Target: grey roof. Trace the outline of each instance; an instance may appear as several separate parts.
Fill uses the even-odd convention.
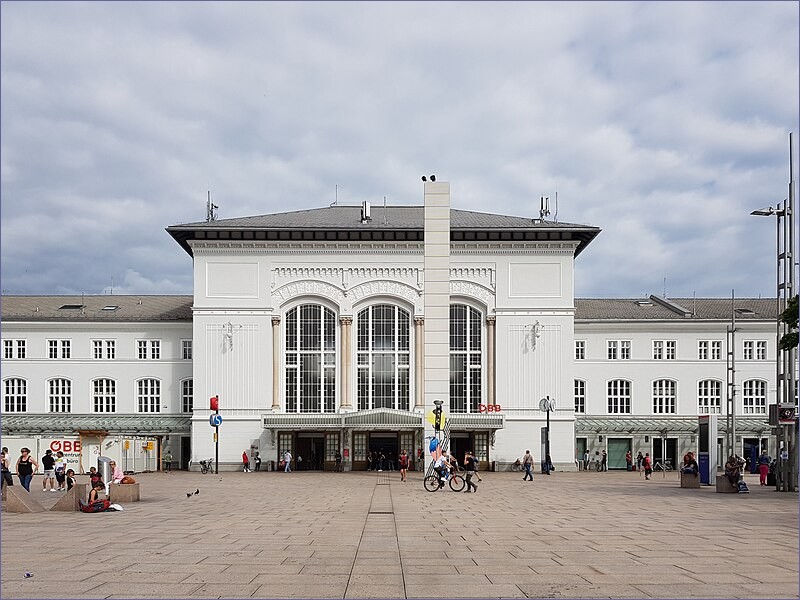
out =
[[[730,298],[686,298],[666,299],[652,295],[647,298],[621,299],[575,299],[575,319],[588,321],[607,320],[669,320],[684,319],[707,320],[731,320],[732,306]],[[737,309],[736,320],[775,320],[777,316],[776,298],[736,298],[732,305]]]
[[[185,295],[145,295],[129,296],[121,295],[47,296],[26,296],[4,295],[0,299],[1,317],[3,321],[84,321],[88,322],[123,321],[164,321],[191,322],[193,297]],[[68,305],[84,307],[82,308],[60,308]],[[118,307],[112,310],[103,310],[107,307]]]
[[[193,239],[234,240],[274,239],[281,240],[340,241],[355,239],[421,240],[424,233],[424,206],[372,206],[370,220],[362,221],[362,207],[336,205],[328,207],[238,218],[180,224],[168,227],[167,231],[188,253],[193,254],[188,242]],[[576,257],[600,231],[598,227],[470,211],[451,209],[450,214],[451,239],[458,241],[473,236],[479,240],[569,240],[578,242]]]
[[[382,206],[372,206],[371,211],[371,220],[362,224],[360,206],[337,205],[328,207],[270,214],[190,223],[171,226],[169,230],[178,228],[205,229],[227,229],[231,228],[262,229],[406,229],[422,230],[424,226],[424,206],[387,206],[385,210]],[[510,216],[488,213],[451,209],[451,229],[513,229],[548,228],[565,229],[586,228],[590,226],[548,221],[535,222],[530,218]]]
[[[191,417],[187,415],[129,414],[17,414],[5,413],[2,419],[2,435],[30,433],[60,433],[101,432],[123,434],[131,434],[142,433],[150,435],[163,435],[175,433],[189,434],[191,429]]]

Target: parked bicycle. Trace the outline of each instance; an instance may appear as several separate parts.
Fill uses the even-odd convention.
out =
[[[444,483],[447,482],[451,490],[455,492],[462,492],[466,484],[465,478],[460,471],[448,472],[441,476],[435,473],[425,477],[424,482],[425,489],[430,492],[435,492],[444,487]]]
[[[205,474],[213,470],[213,459],[209,459],[207,460],[203,460],[199,461],[201,474]]]
[[[655,471],[669,472],[674,470],[671,464],[669,458],[662,463],[658,461],[655,462],[653,469]]]
[[[520,458],[517,458],[511,467],[511,470],[516,472],[520,472],[524,470],[524,467],[522,462]]]

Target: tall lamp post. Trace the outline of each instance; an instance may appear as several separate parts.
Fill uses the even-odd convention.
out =
[[[770,207],[753,211],[750,215],[759,216],[775,216],[777,223],[776,236],[777,258],[776,278],[777,282],[776,371],[776,393],[774,414],[778,414],[782,404],[786,406],[796,406],[796,364],[797,352],[796,348],[780,349],[780,340],[789,330],[789,326],[781,321],[780,316],[786,309],[788,302],[795,294],[795,270],[794,204],[793,145],[791,132],[789,136],[790,176],[788,198],[774,208]],[[776,491],[795,491],[797,487],[797,442],[794,423],[787,425],[777,422],[778,462],[778,472],[776,478]]]
[[[545,448],[545,455],[542,459],[542,472],[549,474],[550,468],[548,458],[550,455],[550,412],[555,411],[555,400],[550,398],[551,397],[547,396],[541,399],[539,405],[541,411],[546,412]]]

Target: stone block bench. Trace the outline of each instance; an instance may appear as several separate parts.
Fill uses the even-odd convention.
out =
[[[726,476],[724,475],[716,475],[716,493],[738,493],[738,488],[731,485]]]
[[[701,487],[700,476],[689,473],[680,473],[680,487],[683,488],[698,489]]]
[[[117,503],[136,502],[140,501],[140,483],[124,484],[111,483],[109,489],[109,498],[112,503]]]

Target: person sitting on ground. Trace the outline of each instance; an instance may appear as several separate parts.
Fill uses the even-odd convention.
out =
[[[89,493],[86,512],[102,512],[109,509],[110,505],[110,501],[107,499],[101,498],[100,495],[105,490],[105,486],[102,481],[97,481]]]
[[[740,461],[735,455],[731,455],[728,459],[725,465],[725,475],[729,482],[734,487],[738,487],[738,482],[741,476],[740,465]]]
[[[691,474],[698,476],[699,472],[699,465],[694,457],[693,452],[689,451],[684,457],[683,460],[683,465],[681,471],[682,473]]]

